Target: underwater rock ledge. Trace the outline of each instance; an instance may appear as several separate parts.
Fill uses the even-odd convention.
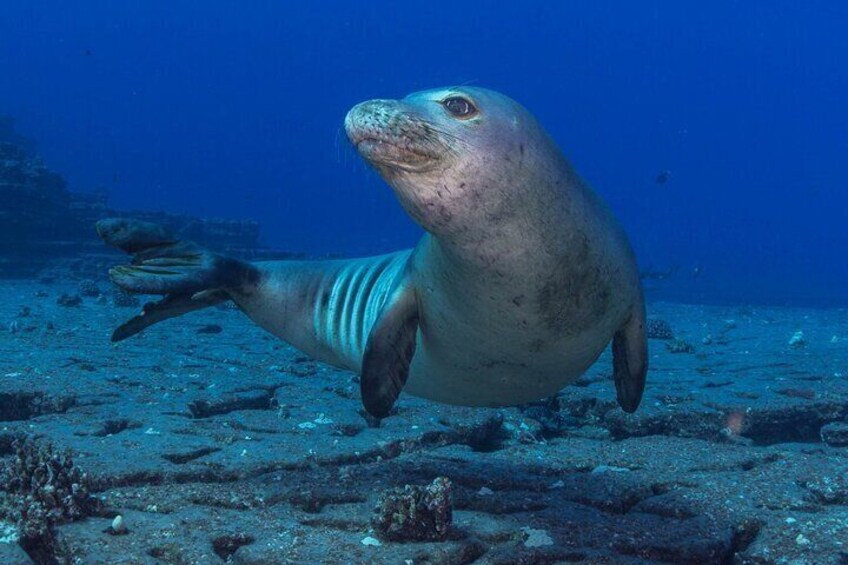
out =
[[[39,274],[45,265],[62,266],[80,276],[102,274],[104,262],[97,257],[109,256],[94,230],[95,221],[105,217],[126,216],[161,224],[183,239],[188,239],[233,255],[248,259],[294,258],[295,254],[262,246],[259,241],[260,224],[253,220],[232,220],[203,218],[153,211],[117,211],[109,208],[107,194],[102,191],[89,194],[70,192],[62,176],[50,170],[32,151],[29,143],[3,141],[13,138],[6,134],[0,135],[0,278],[30,277]]]

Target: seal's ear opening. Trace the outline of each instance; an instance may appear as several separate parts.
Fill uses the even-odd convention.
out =
[[[360,385],[363,404],[368,413],[377,418],[383,418],[388,416],[408,378],[410,365],[415,351],[419,317],[417,302],[414,289],[406,284],[402,284],[393,290],[370,332],[363,357]]]

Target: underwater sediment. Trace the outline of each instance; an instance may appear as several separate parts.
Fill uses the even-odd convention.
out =
[[[362,412],[356,375],[318,364],[261,331],[235,310],[223,308],[194,313],[182,323],[162,324],[116,348],[108,343],[109,330],[128,313],[111,302],[107,280],[94,281],[105,296],[84,295],[74,307],[56,303],[61,294],[78,294],[78,281],[2,281],[0,348],[0,451],[7,462],[17,457],[12,441],[24,434],[36,445],[50,441],[58,454],[69,448],[99,505],[96,514],[51,524],[55,558],[110,564],[118,554],[128,562],[195,563],[405,563],[537,563],[581,560],[596,563],[709,563],[844,562],[848,511],[848,448],[844,445],[848,400],[848,311],[652,305],[649,311],[695,351],[673,352],[662,339],[651,339],[653,369],[643,406],[632,416],[617,409],[606,356],[577,383],[547,401],[509,409],[457,408],[402,395],[396,414],[377,423]],[[415,509],[396,497],[410,491],[413,502],[438,477],[449,479],[452,520],[437,536],[409,541],[379,535],[374,507]],[[0,544],[0,561],[15,553],[18,544]],[[126,535],[108,532],[118,514]],[[801,323],[804,345],[789,345]],[[3,526],[14,540],[15,523]]]

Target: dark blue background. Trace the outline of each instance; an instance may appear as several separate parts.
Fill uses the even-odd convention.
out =
[[[613,1],[492,3],[467,0],[396,2],[76,2],[4,1],[0,21],[0,113],[16,116],[21,131],[37,139],[46,163],[66,176],[75,190],[109,189],[112,205],[261,220],[266,243],[309,252],[371,253],[412,245],[420,234],[396,204],[390,190],[353,154],[340,128],[346,110],[358,101],[375,97],[396,97],[424,88],[468,82],[501,90],[527,105],[550,130],[582,174],[608,199],[629,231],[643,266],[681,268],[660,296],[693,300],[848,305],[848,196],[848,143],[847,2],[625,2]],[[665,168],[673,174],[663,186],[653,179]]]

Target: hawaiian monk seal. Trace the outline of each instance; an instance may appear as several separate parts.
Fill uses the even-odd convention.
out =
[[[161,301],[146,305],[143,313],[117,329],[112,339],[121,340],[161,320],[231,299],[257,324],[317,359],[360,373],[363,405],[375,417],[387,416],[402,390],[440,402],[472,406],[516,405],[549,396],[580,376],[611,341],[618,403],[627,411],[635,411],[642,397],[647,367],[644,301],[634,256],[624,232],[605,205],[576,172],[529,112],[506,96],[485,89],[462,87],[417,92],[402,100],[374,100],[357,105],[347,115],[344,126],[352,143],[394,190],[404,209],[428,232],[414,249],[378,257],[336,261],[290,261],[247,263],[215,254],[189,242],[179,241],[152,224],[116,219],[100,221],[98,231],[105,241],[135,255],[132,264],[110,270],[112,280],[127,291],[166,295]]]

